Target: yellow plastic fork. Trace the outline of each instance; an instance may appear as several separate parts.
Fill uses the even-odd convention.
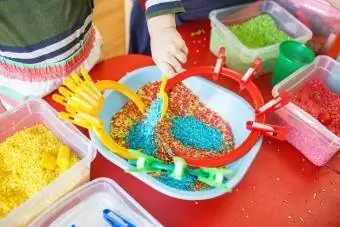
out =
[[[167,77],[164,75],[162,75],[162,79],[158,95],[158,97],[162,99],[163,103],[162,108],[162,117],[161,115],[162,119],[165,115],[168,109],[168,96],[166,92],[164,90],[166,86],[167,81]]]
[[[85,68],[81,68],[81,76],[74,72],[64,80],[65,87],[61,87],[58,89],[59,93],[52,96],[53,100],[62,105],[65,106],[66,112],[60,112],[59,117],[63,120],[93,131],[98,137],[106,148],[123,158],[128,159],[135,159],[135,156],[128,149],[124,148],[116,143],[114,141],[105,131],[104,126],[104,122],[99,119],[99,113],[101,112],[104,100],[103,93],[105,90],[110,89],[122,93],[134,102],[138,108],[140,112],[145,113],[145,106],[141,99],[132,91],[126,86],[117,82],[111,81],[101,81],[94,83]]]

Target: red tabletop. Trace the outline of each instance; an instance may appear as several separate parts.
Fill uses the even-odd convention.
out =
[[[186,226],[250,226],[254,227],[273,226],[340,226],[340,155],[335,156],[326,167],[318,168],[305,159],[298,151],[286,142],[280,142],[264,139],[262,147],[251,168],[234,192],[217,198],[205,201],[184,201],[171,198],[153,189],[106,160],[102,155],[98,154],[91,167],[91,178],[108,177],[116,181],[134,198],[157,219],[164,225],[177,227]],[[189,58],[187,66],[214,64],[215,58],[209,51],[209,23],[205,21],[190,23],[179,28],[189,48]],[[129,72],[145,66],[154,65],[150,57],[131,55],[109,59],[98,65],[91,72],[92,77],[96,80],[108,79],[113,80],[118,80]],[[255,80],[267,101],[271,98],[270,76],[265,76]],[[58,110],[62,109],[47,96],[47,101]],[[195,33],[201,29],[201,34]]]

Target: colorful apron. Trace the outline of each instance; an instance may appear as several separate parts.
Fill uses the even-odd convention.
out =
[[[7,107],[15,105],[28,99],[43,97],[59,87],[65,77],[81,66],[85,66],[89,71],[101,58],[101,51],[102,43],[100,35],[94,27],[92,23],[93,1],[89,0],[1,0],[0,7],[0,100]]]

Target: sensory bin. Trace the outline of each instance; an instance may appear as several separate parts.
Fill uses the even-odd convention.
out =
[[[332,46],[336,48],[334,45],[334,34],[338,34],[339,28],[340,15],[337,9],[334,7],[327,1],[317,0],[319,1],[302,0],[298,1],[290,0],[274,0],[286,9],[293,15],[298,19],[304,23],[307,27],[311,29],[313,33],[313,37],[306,45],[312,49],[317,55],[325,54],[329,51]]]
[[[0,115],[0,218],[0,226],[9,227],[26,226],[34,218],[46,209],[61,197],[70,191],[88,181],[90,176],[90,164],[95,156],[96,151],[87,138],[73,126],[67,125],[58,119],[57,114],[47,103],[42,100],[31,100],[17,107]],[[64,161],[69,159],[69,163]]]
[[[111,226],[103,214],[108,209],[114,212],[136,226],[161,227],[162,225],[115,182],[113,180],[106,178],[97,178],[76,189],[61,199],[43,213],[28,226],[26,227],[70,227],[74,226],[87,227],[85,226],[94,227]],[[115,226],[128,226],[126,225],[112,225]]]
[[[72,152],[69,157],[69,164],[65,169],[56,163],[59,150],[63,145],[47,128],[40,124],[38,124],[27,129],[18,132],[4,141],[0,143],[0,218],[3,217],[9,213],[19,205],[34,195],[69,168],[79,161],[78,157]],[[42,163],[44,155],[56,159],[49,163]]]
[[[231,191],[242,179],[259,150],[264,135],[280,140],[285,140],[285,128],[265,123],[268,113],[282,107],[288,103],[287,94],[280,94],[266,104],[260,91],[252,80],[261,68],[261,59],[256,59],[251,65],[247,74],[243,75],[224,67],[225,59],[225,48],[221,48],[215,67],[207,66],[193,67],[169,79],[155,66],[142,68],[126,75],[119,81],[104,80],[94,82],[84,67],[80,69],[80,74],[74,72],[63,81],[64,85],[58,89],[59,93],[53,95],[52,99],[65,107],[65,111],[60,112],[59,117],[66,122],[88,129],[93,143],[105,158],[160,192],[173,197],[186,200],[203,200],[213,198]]]
[[[340,98],[339,99],[340,89],[340,63],[330,57],[324,56],[318,56],[313,63],[297,71],[281,82],[274,87],[272,93],[275,95],[283,91],[289,92],[292,101],[285,107],[277,111],[272,118],[272,122],[287,127],[287,141],[293,145],[314,164],[318,166],[326,165],[329,160],[336,154],[340,148],[339,126]]]
[[[144,117],[138,110],[133,102],[128,102],[113,118],[111,126],[111,137],[121,145],[131,149],[142,149],[144,153],[150,155],[167,163],[172,163],[173,154],[171,150],[176,149],[182,152],[182,156],[193,156],[198,158],[211,157],[215,157],[234,149],[234,144],[232,132],[228,123],[220,116],[205,106],[193,92],[182,83],[180,83],[173,88],[169,94],[169,107],[167,115],[159,122],[154,135],[146,136],[145,129],[140,129],[140,122]],[[182,181],[173,179],[167,172],[154,177],[159,181],[169,186],[182,190],[194,191],[207,189],[207,185],[197,181],[197,178],[189,176]],[[159,90],[160,82],[156,81],[143,86],[137,93],[145,104],[148,110],[153,101],[157,98],[157,94]]]
[[[133,104],[125,96],[118,92],[107,90],[104,94],[104,102],[99,117],[104,123],[106,133],[111,134],[116,142],[125,147],[148,147],[144,152],[153,155],[166,163],[172,163],[172,150],[179,146],[187,151],[189,155],[194,156],[196,151],[191,146],[197,146],[197,142],[190,139],[186,133],[195,133],[190,130],[183,130],[186,124],[195,124],[198,130],[202,130],[220,142],[220,135],[226,139],[222,144],[217,145],[199,143],[201,151],[197,153],[196,158],[202,159],[208,156],[217,158],[227,152],[234,147],[238,147],[250,136],[250,131],[245,127],[246,122],[255,118],[254,111],[251,105],[242,97],[232,91],[217,85],[203,78],[197,77],[192,77],[174,87],[175,91],[170,92],[168,113],[157,129],[155,134],[147,134],[154,138],[161,133],[160,128],[172,128],[159,140],[150,140],[147,136],[138,138],[138,131],[143,129],[138,127],[140,116]],[[219,196],[227,192],[218,188],[208,187],[204,184],[197,182],[197,178],[187,174],[180,181],[170,177],[170,172],[164,173],[129,172],[134,176],[160,192],[175,198],[187,200],[204,200]],[[157,67],[145,67],[137,70],[123,77],[119,82],[136,92],[140,90],[139,94],[145,102],[148,110],[150,103],[155,97],[159,82],[162,78],[161,73]],[[254,143],[253,147],[242,157],[226,166],[235,173],[224,183],[231,190],[241,181],[259,150],[262,142],[261,136]],[[131,164],[105,147],[95,132],[90,130],[90,138],[103,156],[126,171],[132,168]],[[174,134],[181,140],[181,144],[177,143],[172,140]],[[166,144],[172,149],[164,149],[158,142]],[[130,136],[135,137],[130,142],[125,139]],[[157,100],[152,108],[157,109]],[[185,99],[179,98],[181,94],[185,95]],[[221,103],[229,103],[229,105],[221,105]],[[215,129],[211,126],[218,128],[220,133]],[[203,151],[208,148],[212,151]],[[154,115],[149,112],[147,116]],[[233,111],[236,107],[237,111]]]
[[[291,100],[294,104],[302,109],[316,119],[322,124],[329,130],[337,136],[340,137],[340,115],[339,117],[340,109],[340,94],[336,94],[331,91],[326,87],[320,79],[314,79],[310,81],[305,86],[301,88],[292,95]]]
[[[263,61],[262,68],[259,74],[260,75],[272,72],[274,67],[275,62],[278,56],[278,47],[281,42],[290,39],[303,43],[305,43],[312,38],[312,32],[301,22],[274,1],[258,1],[256,2],[212,11],[210,14],[211,28],[210,50],[216,55],[221,47],[225,47],[227,55],[226,65],[230,68],[240,73],[245,73],[250,65],[257,57],[261,57]]]

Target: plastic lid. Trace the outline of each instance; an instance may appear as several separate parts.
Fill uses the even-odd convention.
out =
[[[82,226],[111,227],[110,223],[104,219],[103,212],[108,209],[114,212],[135,226],[163,226],[156,220],[116,183],[110,179],[106,178],[99,178],[88,183],[79,188],[60,200],[28,226],[34,227],[62,227],[69,226],[82,227]]]

